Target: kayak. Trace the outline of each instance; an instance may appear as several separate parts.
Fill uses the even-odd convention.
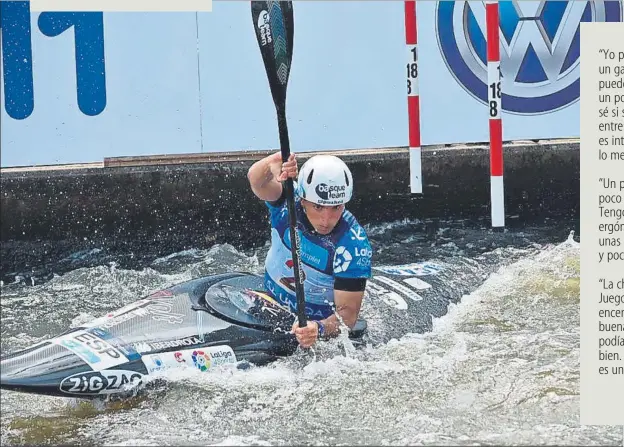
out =
[[[70,329],[55,337],[2,357],[0,361],[0,388],[28,393],[77,398],[94,398],[99,396],[132,394],[148,381],[148,377],[171,368],[190,368],[207,371],[223,366],[242,367],[252,365],[262,366],[281,358],[293,355],[299,347],[291,329],[297,315],[264,291],[263,277],[243,272],[232,272],[198,278],[158,291],[88,323]],[[422,292],[431,286],[417,277],[435,273],[435,265],[412,264],[384,268],[368,282],[367,289],[392,308],[405,311],[408,302],[431,308],[431,302],[423,299]],[[366,319],[360,319],[347,334],[355,348],[365,345],[368,328]]]

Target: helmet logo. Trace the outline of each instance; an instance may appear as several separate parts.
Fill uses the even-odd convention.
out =
[[[315,189],[316,193],[321,199],[326,201],[344,199],[346,196],[346,188],[344,185],[332,186],[322,183],[317,185]]]

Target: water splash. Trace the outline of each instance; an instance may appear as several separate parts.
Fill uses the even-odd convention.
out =
[[[194,371],[166,378],[168,384],[122,410],[97,409],[86,423],[56,399],[2,393],[2,443],[22,443],[41,426],[28,417],[50,414],[63,414],[63,421],[44,416],[59,432],[55,438],[40,437],[40,443],[61,439],[70,442],[96,442],[111,445],[244,445],[326,444],[331,445],[375,444],[380,445],[465,445],[484,444],[621,445],[623,435],[619,427],[579,426],[579,339],[578,318],[580,247],[572,233],[559,245],[526,229],[516,234],[493,235],[481,232],[437,231],[433,241],[396,232],[389,240],[377,244],[396,262],[408,259],[432,259],[445,265],[445,286],[456,289],[472,278],[481,285],[466,291],[462,300],[452,305],[448,314],[433,321],[432,330],[424,334],[413,333],[345,355],[340,339],[316,345],[313,357],[302,353],[262,368],[220,370],[211,374]],[[80,311],[94,313],[134,299],[139,292],[148,292],[193,276],[195,272],[216,272],[218,267],[261,269],[262,251],[249,256],[224,246],[171,258],[167,271],[160,270],[166,261],[137,272],[106,267],[75,271],[46,285],[34,286],[34,297],[11,285],[2,293],[3,314],[13,318],[4,332],[11,343],[28,326],[27,337],[38,338],[28,316],[39,309],[37,305],[20,310],[34,298],[49,304],[62,294],[64,299],[54,315],[64,323],[77,318],[76,306],[86,291],[95,294],[97,305]],[[373,333],[386,326],[397,326],[402,321],[388,321],[382,308],[366,304],[362,307]],[[80,429],[62,433],[68,420]],[[13,421],[21,419],[27,421],[16,431]],[[109,287],[87,282],[109,280]],[[128,441],[128,426],[132,426],[132,439]]]

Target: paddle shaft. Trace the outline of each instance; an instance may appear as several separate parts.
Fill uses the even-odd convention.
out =
[[[299,327],[305,327],[307,323],[305,312],[305,297],[303,287],[302,275],[300,257],[300,241],[299,234],[297,230],[297,221],[294,197],[294,182],[292,178],[289,178],[282,184],[285,189],[287,206],[289,217],[290,237],[294,276],[295,280],[295,289],[297,301],[297,312],[299,323]],[[280,144],[283,162],[287,161],[290,156],[290,146],[287,122],[285,114],[285,108],[281,105],[276,107],[277,113]]]

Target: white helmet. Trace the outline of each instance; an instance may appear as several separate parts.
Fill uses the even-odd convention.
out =
[[[297,190],[299,196],[318,205],[331,206],[345,204],[351,199],[353,190],[353,181],[351,172],[345,163],[337,157],[330,155],[317,155],[312,157],[304,163],[298,175]]]

